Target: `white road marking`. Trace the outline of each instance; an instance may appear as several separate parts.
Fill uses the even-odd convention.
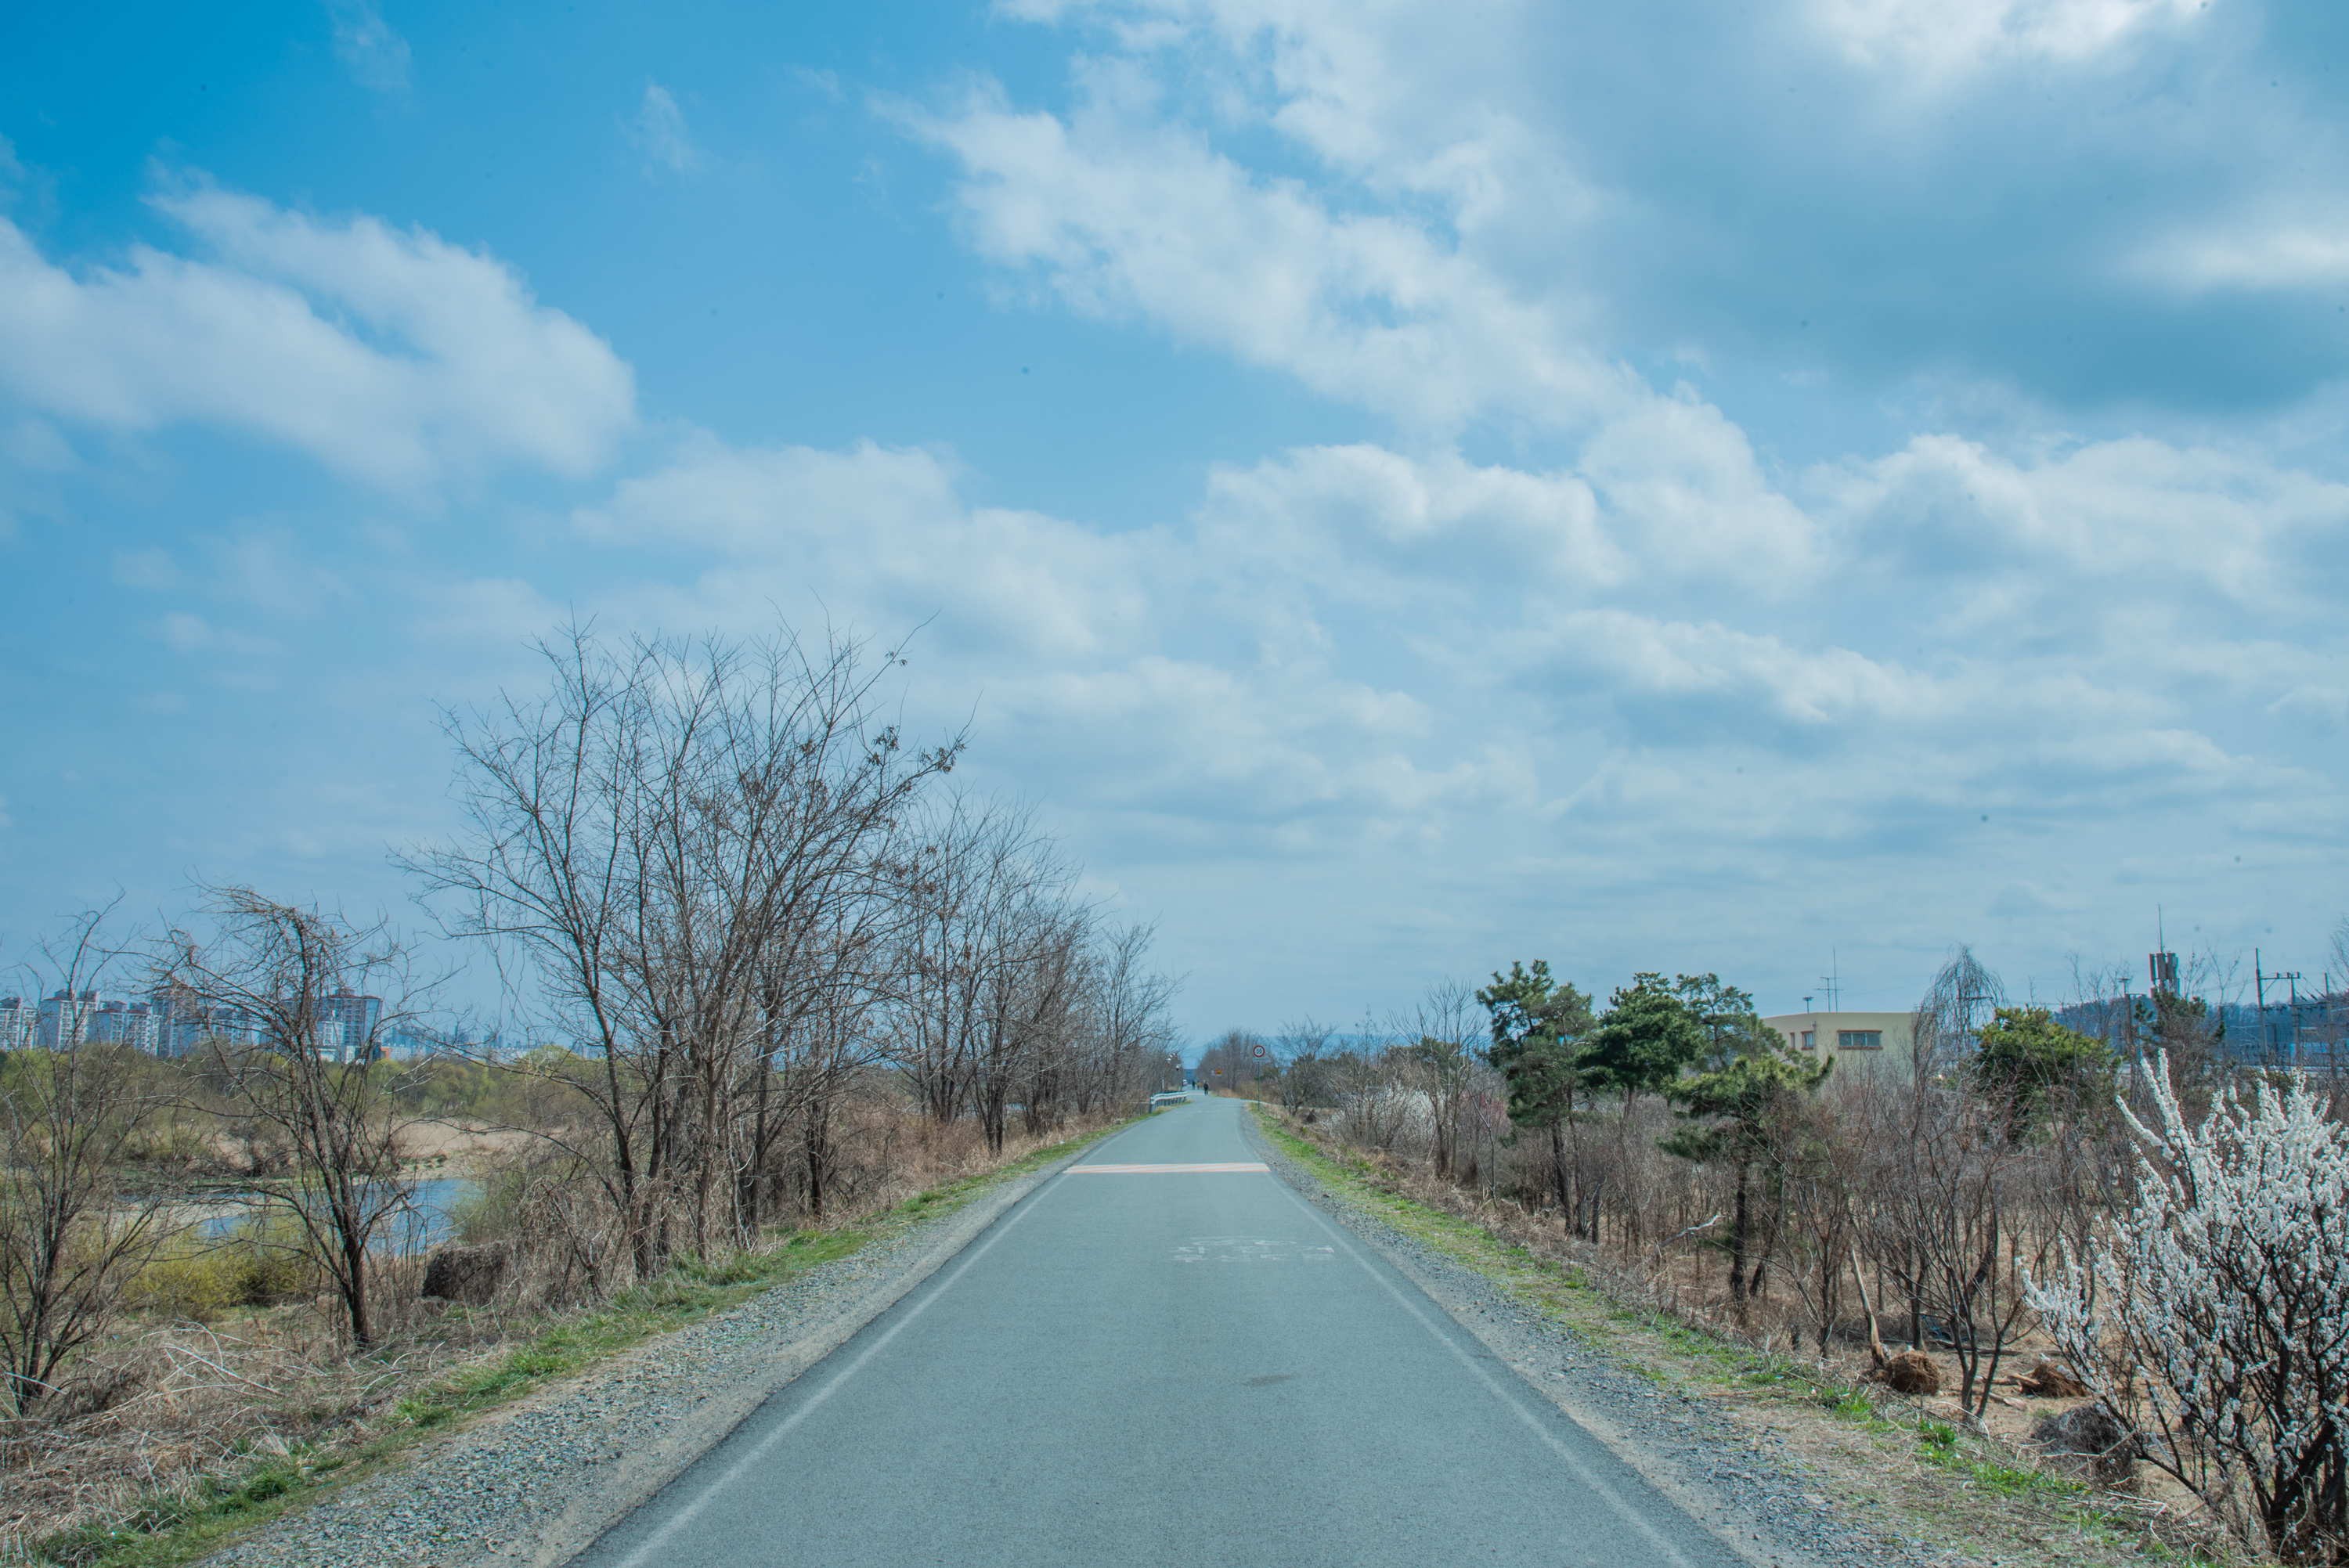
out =
[[[1269,1168],[1263,1162],[1223,1162],[1218,1163],[1153,1164],[1099,1164],[1079,1165],[1069,1168],[1069,1174],[1153,1174],[1175,1173],[1268,1172]]]
[[[1325,1246],[1300,1246],[1293,1241],[1281,1239],[1217,1237],[1195,1237],[1175,1250],[1173,1260],[1181,1264],[1281,1263],[1292,1258],[1305,1264],[1327,1264],[1336,1262],[1335,1249]]]

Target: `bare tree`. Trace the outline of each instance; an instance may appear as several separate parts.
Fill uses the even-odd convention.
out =
[[[934,1120],[948,1124],[968,1109],[978,1114],[991,1147],[1000,1150],[1012,1096],[1059,1095],[1057,1069],[1042,1057],[1073,1036],[1087,980],[1083,955],[1091,941],[1092,911],[1072,897],[1073,872],[1024,807],[957,797],[939,808],[912,834],[895,868],[900,943],[894,967],[894,1057]]]
[[[541,1013],[595,1064],[590,1075],[559,1068],[592,1105],[600,1148],[577,1148],[623,1222],[640,1277],[665,1266],[680,1204],[697,1251],[760,1222],[763,1176],[786,1126],[813,1136],[820,1171],[826,1119],[792,1097],[838,1092],[863,1004],[843,1007],[846,993],[873,984],[906,856],[891,847],[925,781],[952,768],[962,740],[910,751],[876,713],[877,685],[895,656],[869,668],[858,644],[836,637],[812,650],[788,634],[748,645],[638,640],[616,647],[576,626],[542,645],[552,689],[447,722],[459,748],[468,831],[456,842],[409,860],[430,892],[450,900],[450,932],[492,943],[521,1006]]]
[[[1969,945],[1960,944],[1933,979],[1919,1009],[1933,1020],[1932,1038],[1946,1056],[1956,1056],[1970,1050],[1975,1032],[1992,1019],[1997,1009],[2009,1002],[2000,977],[1975,959]]]
[[[1168,1087],[1166,1063],[1174,1057],[1175,1039],[1170,1007],[1180,983],[1146,966],[1155,928],[1144,923],[1099,934],[1086,995],[1087,1015],[1083,1037],[1088,1057],[1076,1107],[1081,1111],[1129,1101],[1139,1094]],[[1179,1076],[1179,1059],[1172,1070]]]
[[[1405,1047],[1415,1067],[1418,1090],[1427,1098],[1432,1161],[1438,1176],[1454,1175],[1464,1100],[1479,1068],[1474,1044],[1486,1031],[1474,988],[1454,979],[1435,983],[1411,1014],[1397,1016],[1391,1026],[1394,1034],[1410,1043]]]
[[[1283,1109],[1293,1115],[1325,1103],[1331,1067],[1327,1058],[1335,1032],[1332,1026],[1315,1020],[1309,1015],[1284,1022],[1270,1044],[1281,1071],[1279,1082]]]
[[[0,1058],[0,1369],[10,1410],[26,1416],[55,1396],[62,1367],[104,1330],[125,1280],[150,1256],[164,1234],[152,1193],[127,1194],[122,1184],[131,1151],[163,1101],[149,1062],[131,1044],[93,1038],[98,985],[122,955],[105,937],[112,904],[77,918],[66,936],[41,950],[57,989],[54,1033],[43,1045]]]
[[[379,1336],[370,1291],[373,1251],[389,1222],[411,1210],[414,1180],[404,1171],[395,1064],[380,1060],[385,1033],[410,1017],[415,999],[409,955],[387,924],[357,925],[317,908],[274,901],[245,886],[202,887],[211,934],[172,930],[159,954],[158,980],[201,1011],[206,1030],[202,1046],[243,1115],[291,1153],[291,1174],[251,1185],[255,1198],[295,1222],[312,1258],[332,1280],[356,1345],[370,1347]]]
[[[1226,1031],[1203,1051],[1196,1068],[1202,1088],[1241,1093],[1272,1070],[1272,1045],[1252,1030],[1236,1027]]]

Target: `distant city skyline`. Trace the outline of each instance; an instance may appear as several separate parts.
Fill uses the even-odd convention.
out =
[[[465,1015],[523,1030],[484,953],[440,947],[391,852],[442,840],[459,820],[442,717],[544,681],[527,643],[574,617],[615,633],[853,632],[911,742],[971,735],[954,783],[1032,799],[1108,918],[1154,923],[1185,1037],[1407,1007],[1430,985],[1538,958],[1600,996],[1640,970],[1717,972],[1783,1014],[1835,971],[1844,1008],[1906,1009],[1958,944],[2042,1001],[2158,947],[2323,975],[2349,899],[2349,21],[2313,0],[1995,0],[1732,7],[1042,0],[926,7],[709,5],[678,14],[354,1],[331,6],[28,10],[0,56],[0,573],[16,590],[0,655],[0,965],[22,965],[58,921],[114,896],[147,924],[184,919],[199,879],[405,922]]]
[[[265,1024],[241,1007],[201,1005],[166,986],[130,995],[91,986],[78,991],[61,987],[36,999],[15,995],[0,995],[0,1049],[52,1048],[88,1042],[128,1045],[162,1057],[182,1057],[210,1039],[247,1046],[264,1044]],[[383,998],[340,989],[322,998],[314,1049],[334,1059],[350,1061],[370,1054],[414,1055],[419,1043],[406,1033],[383,1030]]]

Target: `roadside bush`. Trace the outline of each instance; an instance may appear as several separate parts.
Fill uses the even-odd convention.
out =
[[[181,1320],[210,1322],[243,1301],[243,1284],[238,1278],[237,1261],[222,1248],[192,1243],[183,1238],[165,1247],[127,1283],[120,1300],[124,1309]]]
[[[517,1233],[537,1181],[537,1172],[527,1163],[509,1161],[478,1171],[468,1193],[447,1206],[446,1212],[462,1243],[471,1245],[512,1239]]]
[[[250,1222],[237,1232],[230,1245],[241,1304],[260,1306],[311,1298],[327,1287],[325,1275],[309,1255],[297,1226],[283,1217],[274,1216],[263,1222]]]
[[[127,1282],[119,1301],[125,1309],[173,1318],[206,1322],[239,1306],[266,1306],[313,1296],[323,1287],[319,1273],[303,1251],[299,1236],[287,1220],[274,1219],[264,1222],[246,1222],[225,1237],[207,1239],[190,1230],[174,1238]]]

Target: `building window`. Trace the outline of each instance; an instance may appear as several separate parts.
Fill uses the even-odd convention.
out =
[[[1882,1048],[1882,1035],[1880,1030],[1838,1030],[1838,1048],[1848,1050],[1871,1050]]]
[[[1816,1031],[1806,1030],[1802,1032],[1801,1038],[1802,1048],[1807,1051],[1816,1047]]]

